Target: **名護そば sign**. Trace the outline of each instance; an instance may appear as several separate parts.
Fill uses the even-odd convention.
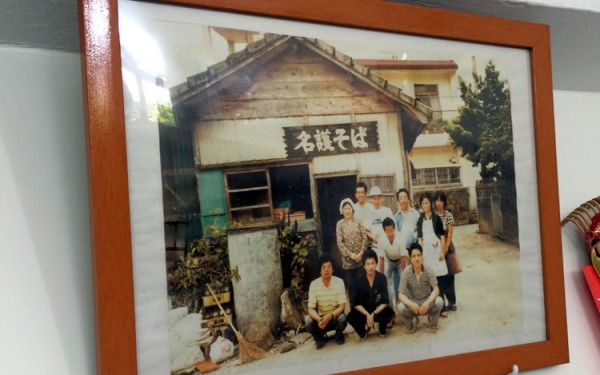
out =
[[[312,157],[336,154],[379,151],[379,143],[377,125],[376,121],[368,122],[348,123],[325,125],[294,127],[284,127],[284,138],[286,146],[287,158],[295,158]]]

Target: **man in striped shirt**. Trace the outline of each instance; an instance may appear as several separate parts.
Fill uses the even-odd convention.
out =
[[[319,258],[320,268],[320,277],[312,281],[309,287],[308,314],[306,321],[306,330],[311,333],[315,341],[317,350],[322,348],[325,344],[327,340],[326,333],[331,330],[335,330],[335,341],[340,345],[345,343],[343,332],[347,325],[346,316],[344,311],[347,300],[346,299],[345,286],[343,280],[337,277],[333,276],[333,263],[330,255],[325,254]]]
[[[443,301],[439,296],[439,289],[437,279],[434,272],[428,265],[423,263],[423,250],[418,243],[413,243],[408,250],[411,264],[403,271],[400,284],[399,299],[400,303],[398,309],[410,333],[415,332],[419,325],[421,316],[427,315],[431,328],[437,329],[438,325],[438,319],[443,305]]]

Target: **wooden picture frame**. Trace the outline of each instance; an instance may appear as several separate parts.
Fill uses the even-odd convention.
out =
[[[471,43],[509,48],[527,52],[530,61],[531,105],[534,162],[539,224],[539,237],[545,323],[545,338],[535,342],[369,368],[367,373],[378,374],[406,371],[431,374],[461,374],[472,373],[507,374],[516,364],[521,371],[564,363],[569,361],[567,336],[555,149],[550,52],[550,33],[549,26],[372,0],[279,2],[260,0],[249,2],[241,0],[161,0],[156,3],[272,19],[345,27],[361,30],[430,38],[441,41]],[[118,0],[79,0],[81,43],[89,175],[96,323],[97,373],[105,375],[145,373],[146,369],[138,368],[138,357],[145,355],[140,349],[136,327],[136,295],[134,285],[129,178],[123,86]],[[356,367],[356,374],[366,370]]]

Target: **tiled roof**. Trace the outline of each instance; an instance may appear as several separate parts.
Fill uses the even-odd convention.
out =
[[[231,54],[223,61],[211,66],[204,72],[188,77],[187,81],[170,89],[172,99],[174,104],[180,103],[218,84],[221,79],[229,76],[249,62],[260,58],[285,43],[297,42],[332,62],[393,100],[404,103],[404,108],[415,116],[423,123],[427,123],[431,119],[432,110],[428,107],[414,98],[406,94],[398,87],[391,84],[386,80],[372,73],[370,67],[361,64],[351,57],[336,50],[334,46],[328,44],[318,39],[314,39],[274,34],[265,34],[264,38],[248,45],[244,50]]]

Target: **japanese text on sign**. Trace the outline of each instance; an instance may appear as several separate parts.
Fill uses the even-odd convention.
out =
[[[286,145],[288,158],[295,157],[307,157],[343,153],[350,153],[371,151],[375,151],[379,150],[378,136],[376,122],[362,122],[360,123],[352,123],[314,126],[296,127],[290,127],[284,128]]]

